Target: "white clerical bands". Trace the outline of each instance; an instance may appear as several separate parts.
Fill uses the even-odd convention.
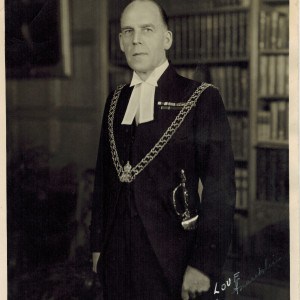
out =
[[[161,76],[168,67],[169,65],[167,59],[163,64],[156,68],[154,70],[146,80],[142,80],[139,75],[135,72],[133,72],[133,76],[129,87],[134,87],[130,97],[124,117],[121,124],[129,125],[133,123],[134,118],[137,124],[145,123],[154,120],[154,100],[155,90],[158,85],[158,81]]]

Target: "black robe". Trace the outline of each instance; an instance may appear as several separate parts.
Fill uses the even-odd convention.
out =
[[[183,275],[187,265],[195,267],[212,278],[217,278],[220,274],[230,245],[235,203],[235,191],[234,160],[231,145],[230,130],[224,106],[218,89],[209,86],[202,94],[173,137],[153,161],[129,184],[134,196],[135,206],[154,252],[170,286],[177,286],[182,283]],[[186,102],[200,83],[178,76],[171,64],[160,78],[155,93],[154,120],[137,126],[132,140],[132,125],[121,125],[133,87],[126,85],[120,95],[114,118],[114,133],[117,149],[122,167],[129,161],[133,167],[145,156],[160,138],[178,114],[178,109],[161,109],[157,102]],[[107,244],[115,218],[122,185],[128,185],[128,183],[120,183],[112,158],[109,142],[108,129],[108,113],[113,93],[107,98],[103,121],[96,170],[95,186],[92,211],[91,234],[91,251],[101,253],[101,258],[105,253]],[[199,216],[197,230],[187,231],[182,228],[181,223],[174,211],[172,200],[172,192],[180,182],[180,172],[183,168],[185,172],[190,207],[198,212]],[[198,193],[198,183],[200,177],[203,187],[201,202]]]

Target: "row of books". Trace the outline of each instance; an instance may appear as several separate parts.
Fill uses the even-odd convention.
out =
[[[248,13],[242,11],[240,12],[230,12],[202,14],[196,15],[172,17],[169,21],[169,27],[173,34],[174,40],[169,55],[170,59],[175,61],[188,60],[199,60],[204,61],[207,59],[227,59],[247,56],[247,43]]]
[[[212,0],[213,4],[214,7],[227,6],[248,6],[250,2],[250,0]]]
[[[231,130],[231,135],[232,145],[234,156],[236,160],[247,160],[248,155],[249,141],[249,133],[248,118],[244,116],[237,116],[229,115],[228,118]]]
[[[288,149],[264,149],[260,148],[257,152],[257,200],[262,201],[278,202],[284,203],[288,203],[289,199],[289,164]]]
[[[288,14],[274,10],[270,11],[262,10],[260,13],[260,17],[259,40],[259,49],[288,49],[289,43],[289,18]]]
[[[202,61],[214,59],[233,59],[247,56],[248,11],[240,11],[238,12],[227,12],[211,13],[183,16],[170,17],[169,22],[169,27],[173,34],[173,44],[169,52],[169,58],[176,63],[176,61],[181,62],[189,62]],[[120,31],[118,20],[110,22],[110,60],[116,63],[121,63],[125,61],[124,56],[120,49],[118,36]]]
[[[259,74],[259,79],[260,95],[265,96],[280,95],[284,95],[282,96],[288,95],[289,89],[289,55],[260,55]]]
[[[236,189],[236,209],[247,210],[248,206],[248,170],[244,168],[242,168],[236,167],[235,171]]]
[[[248,110],[249,92],[249,73],[247,68],[242,68],[238,66],[218,66],[209,68],[211,81],[214,85],[218,87],[222,96],[226,109],[231,110]]]
[[[230,66],[214,66],[206,68],[197,67],[197,68],[186,67],[184,68],[177,68],[178,73],[183,76],[200,82],[204,81],[209,82],[215,85],[220,91],[225,106],[227,110],[240,111],[248,111],[249,93],[249,73],[247,68],[241,68],[243,67],[228,65]]]
[[[259,110],[257,116],[257,133],[258,141],[288,141],[289,109],[289,105],[288,101],[273,101],[266,104],[263,110]]]
[[[177,67],[176,70],[178,73],[180,75],[187,78],[198,81],[199,82],[207,82],[207,70],[203,68],[199,67],[194,68],[190,67]]]

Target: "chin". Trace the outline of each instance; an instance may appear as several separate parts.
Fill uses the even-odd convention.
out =
[[[144,65],[146,64],[134,63],[128,63],[129,67],[135,71],[135,72],[139,72],[144,73],[149,72],[150,69],[151,71],[151,67],[149,66]]]

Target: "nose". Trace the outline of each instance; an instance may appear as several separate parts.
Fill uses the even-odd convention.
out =
[[[134,31],[133,39],[133,43],[134,45],[139,44],[141,44],[141,36],[139,32],[138,31]]]

